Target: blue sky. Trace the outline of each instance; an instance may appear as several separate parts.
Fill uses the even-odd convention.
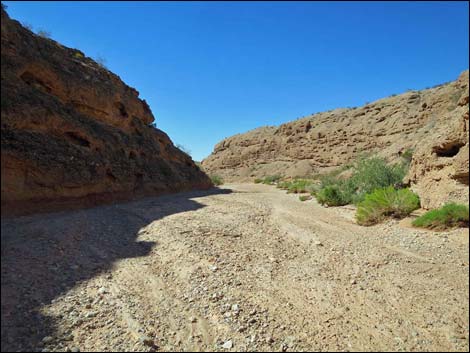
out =
[[[34,30],[44,29],[51,33],[52,38],[68,46],[82,50],[88,56],[105,58],[107,67],[140,92],[140,97],[147,100],[156,118],[157,126],[168,134],[174,142],[184,145],[198,161],[210,154],[215,144],[226,137],[265,125],[275,125],[317,112],[340,107],[353,106],[411,89],[420,89],[454,79],[469,66],[469,6],[467,2],[193,2],[6,2],[11,17],[32,26]]]

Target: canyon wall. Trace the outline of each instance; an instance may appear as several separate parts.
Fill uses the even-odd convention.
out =
[[[427,208],[436,207],[448,201],[468,202],[468,120],[469,74],[468,69],[455,81],[420,91],[412,91],[378,100],[357,108],[344,108],[316,114],[274,127],[263,127],[227,138],[216,145],[212,154],[201,163],[203,167],[209,174],[218,174],[228,181],[251,181],[255,178],[278,174],[289,177],[306,176],[329,171],[351,162],[363,154],[377,154],[391,161],[400,160],[400,155],[408,150],[414,150],[409,173],[406,180],[421,196],[423,206]]]
[[[136,90],[128,86],[117,76],[78,50],[68,48],[53,40],[36,35],[13,20],[2,9],[1,18],[1,189],[2,215],[19,215],[33,212],[92,206],[101,203],[198,188],[207,188],[211,186],[209,178],[196,166],[191,157],[178,149],[164,132],[154,127],[154,117],[149,107]]]

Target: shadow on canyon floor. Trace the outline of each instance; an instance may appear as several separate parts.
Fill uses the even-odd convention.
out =
[[[56,328],[52,319],[40,313],[40,308],[81,282],[111,269],[114,263],[120,259],[146,256],[157,244],[153,242],[136,241],[139,230],[154,221],[176,213],[196,210],[206,206],[190,199],[209,195],[231,193],[230,189],[214,189],[203,191],[196,191],[143,199],[138,201],[82,210],[45,214],[2,220],[1,233],[1,351],[31,350],[37,349],[43,337],[52,335]]]

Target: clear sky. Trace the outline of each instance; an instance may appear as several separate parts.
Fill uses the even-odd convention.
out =
[[[140,97],[147,100],[156,118],[157,126],[168,134],[174,142],[184,145],[198,161],[210,154],[215,144],[226,137],[265,125],[275,125],[317,112],[340,107],[355,106],[410,89],[420,89],[454,79],[469,66],[469,6],[467,2],[171,2],[6,2],[10,16],[32,26],[34,30],[44,29],[50,32],[52,38],[67,46],[82,50],[88,56],[105,58],[107,67],[140,92]]]

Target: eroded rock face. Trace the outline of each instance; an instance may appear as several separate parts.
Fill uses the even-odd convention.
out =
[[[1,22],[1,140],[2,214],[19,214],[72,207],[89,206],[103,202],[211,186],[210,180],[195,164],[190,157],[176,148],[166,134],[151,125],[154,119],[149,107],[136,90],[124,84],[119,77],[101,66],[78,50],[67,48],[52,40],[35,35],[8,16],[2,8]]]
[[[240,181],[276,174],[293,177],[310,175],[334,169],[354,160],[363,153],[372,153],[380,155],[391,161],[399,159],[400,154],[409,149],[415,149],[408,178],[408,180],[422,198],[424,207],[433,207],[449,200],[466,201],[468,196],[468,71],[464,71],[457,81],[421,91],[412,91],[382,99],[358,108],[338,109],[317,114],[284,124],[278,127],[263,127],[225,139],[215,146],[213,153],[202,162],[203,168],[210,173],[219,174],[227,180]]]
[[[452,85],[462,90],[456,108],[436,116],[435,125],[428,135],[416,148],[407,178],[415,190],[420,196],[422,206],[426,208],[437,208],[450,201],[469,203],[469,91],[469,72],[465,71]]]

